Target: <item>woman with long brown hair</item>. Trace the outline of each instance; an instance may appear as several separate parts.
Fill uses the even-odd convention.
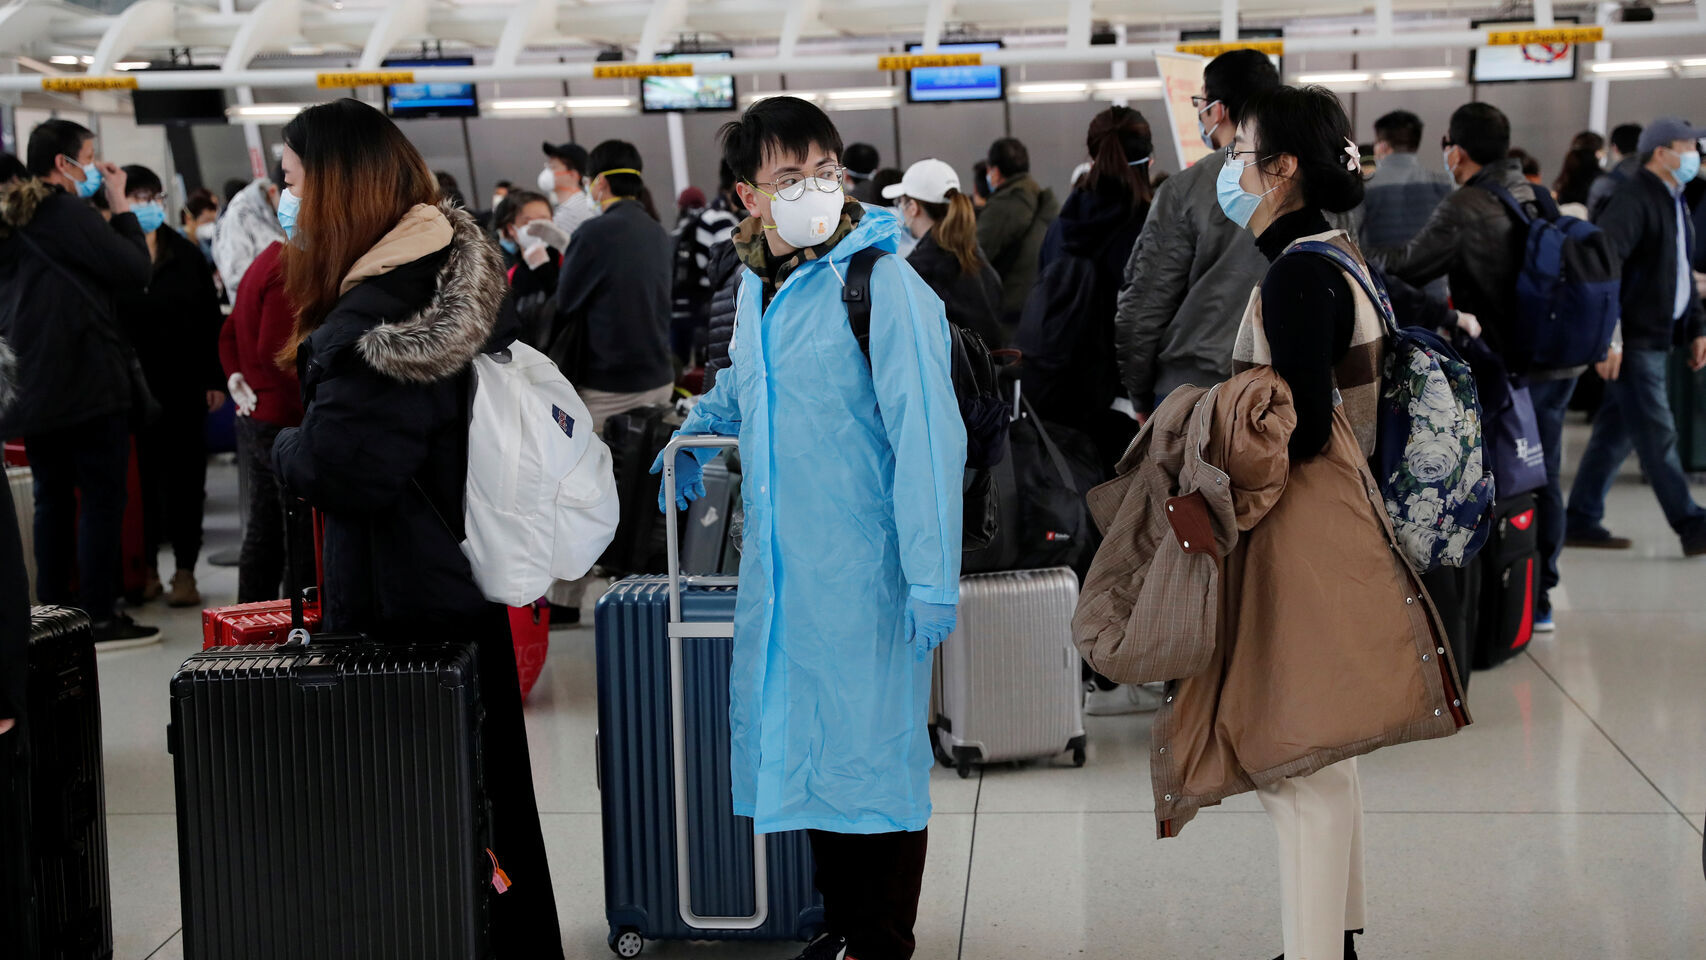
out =
[[[999,276],[979,248],[976,233],[976,213],[971,197],[962,191],[957,171],[939,158],[916,161],[904,174],[900,182],[882,188],[883,199],[892,202],[906,229],[918,241],[906,260],[943,300],[949,322],[978,334],[990,348],[1003,346],[999,322],[1002,286]]]
[[[504,609],[485,600],[460,549],[472,361],[478,353],[507,346],[516,336],[514,313],[503,308],[506,290],[501,253],[467,212],[440,197],[437,182],[420,155],[388,118],[360,101],[345,99],[308,108],[283,129],[286,194],[280,198],[280,219],[290,236],[281,261],[286,292],[297,309],[296,330],[278,360],[299,370],[306,410],[300,427],[281,431],[274,445],[274,466],[287,495],[303,498],[323,514],[323,626],[329,632],[360,632],[377,641],[473,641],[485,715],[481,736],[493,853],[512,886],[491,896],[491,946],[496,957],[562,958],[561,938],[536,805],[512,644]]]

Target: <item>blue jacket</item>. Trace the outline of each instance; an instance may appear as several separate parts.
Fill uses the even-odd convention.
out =
[[[916,661],[904,620],[908,598],[953,605],[958,599],[965,434],[951,381],[948,328],[941,300],[900,256],[881,257],[872,272],[870,362],[854,340],[840,295],[849,257],[868,245],[893,250],[902,228],[892,212],[872,210],[826,255],[796,267],[763,310],[760,277],[743,273],[729,367],[683,425],[681,432],[739,435],[745,520],[731,687],[732,785],[735,813],[753,818],[759,833],[811,828],[847,833],[915,831],[926,826],[931,810],[928,779],[933,760],[925,725],[932,665]]]

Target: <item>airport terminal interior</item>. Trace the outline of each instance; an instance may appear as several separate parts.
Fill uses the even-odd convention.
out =
[[[1447,178],[1458,152],[1445,136],[1462,104],[1492,104],[1508,119],[1509,142],[1537,162],[1529,183],[1553,186],[1590,130],[1607,171],[1613,129],[1673,117],[1706,127],[1706,0],[1510,0],[628,0],[14,0],[0,8],[0,146],[23,160],[34,128],[58,118],[89,128],[101,160],[154,170],[172,229],[188,196],[203,188],[224,205],[230,188],[281,177],[286,124],[323,101],[353,96],[389,116],[431,169],[487,224],[502,191],[561,188],[563,159],[616,139],[632,144],[664,230],[719,196],[721,127],[769,98],[795,95],[823,109],[846,143],[873,146],[878,181],[910,184],[917,161],[939,159],[970,197],[996,141],[1014,137],[1028,148],[1030,177],[1064,203],[1091,160],[1085,126],[1114,104],[1141,112],[1152,154],[1130,163],[1157,183],[1231,147],[1204,124],[1203,65],[1232,50],[1264,53],[1282,83],[1331,90],[1349,118],[1352,162],[1373,176],[1385,160],[1376,121],[1407,110],[1421,127],[1417,166]],[[1452,735],[1382,748],[1359,758],[1367,910],[1354,949],[1365,960],[1680,960],[1706,956],[1706,558],[1686,555],[1637,456],[1616,467],[1603,522],[1629,549],[1563,548],[1549,614],[1526,608],[1521,648],[1495,667],[1464,673],[1472,723]],[[914,931],[917,960],[1266,960],[1284,951],[1279,853],[1269,811],[1251,790],[1205,808],[1177,837],[1156,838],[1154,703],[1140,711],[1084,716],[1081,766],[1072,752],[930,772],[928,846]],[[187,946],[176,762],[168,747],[169,681],[203,646],[203,610],[236,604],[244,509],[234,446],[209,445],[203,546],[194,570],[201,603],[169,608],[163,597],[124,611],[161,632],[159,642],[97,653],[112,960],[247,960]],[[579,623],[553,625],[543,668],[523,710],[565,956],[789,960],[806,948],[799,940],[668,937],[619,944],[607,897],[609,823],[600,775],[597,604],[613,581],[599,570],[579,599]],[[1706,498],[1706,378],[1675,363],[1670,397],[1693,499]],[[1562,431],[1562,490],[1569,492],[1592,429],[1593,404],[1577,402]],[[311,960],[394,960],[394,945]],[[1061,621],[1056,640],[1077,673],[1069,627]],[[1073,698],[1110,692],[1073,680]]]

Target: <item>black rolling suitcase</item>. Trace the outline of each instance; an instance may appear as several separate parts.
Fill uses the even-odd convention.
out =
[[[1533,493],[1498,501],[1495,507],[1492,533],[1478,557],[1483,573],[1475,638],[1474,668],[1482,670],[1496,666],[1522,651],[1532,638],[1540,575],[1536,503]]]
[[[102,759],[102,730],[95,654],[89,618],[81,610],[43,605],[32,610],[29,655],[27,769],[16,783],[7,784],[4,814],[12,831],[23,826],[30,840],[30,894],[0,910],[7,923],[2,954],[17,948],[21,955],[46,960],[105,960],[113,955],[113,943]],[[15,851],[0,849],[0,856],[13,856]]]
[[[298,960],[309,957],[378,960],[483,960],[488,954],[489,893],[495,880],[479,744],[482,712],[472,643],[383,644],[356,637],[333,638],[294,631],[286,645],[213,648],[190,656],[171,681],[168,747],[174,757],[185,958],[192,960]],[[293,621],[301,623],[301,593],[293,592]]]
[[[665,571],[665,518],[658,509],[659,476],[649,473],[653,461],[683,421],[670,406],[659,405],[640,408],[611,416],[604,422],[602,436],[611,452],[617,492],[621,506],[619,525],[613,541],[599,561],[599,566],[614,575],[661,573]]]

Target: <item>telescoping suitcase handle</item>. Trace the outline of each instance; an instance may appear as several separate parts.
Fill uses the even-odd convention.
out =
[[[673,518],[665,524],[669,603],[668,625],[671,698],[671,723],[675,814],[677,899],[679,916],[688,927],[703,930],[739,931],[759,929],[767,922],[769,903],[766,835],[754,832],[754,914],[744,917],[705,917],[693,913],[689,845],[685,717],[684,639],[733,638],[734,622],[683,622],[681,599],[683,586],[725,587],[738,585],[738,577],[718,576],[683,577],[680,568],[679,534]],[[677,485],[675,463],[678,453],[695,448],[739,448],[735,438],[716,435],[678,435],[664,447],[662,481],[665,506],[674,511]]]
[[[307,508],[305,502],[295,497],[285,497],[285,573],[291,613],[291,628],[287,635],[286,643],[290,645],[306,645],[309,641],[304,608],[306,593],[313,588],[304,584],[300,576],[300,559],[297,555],[297,531],[301,524],[301,512]]]

